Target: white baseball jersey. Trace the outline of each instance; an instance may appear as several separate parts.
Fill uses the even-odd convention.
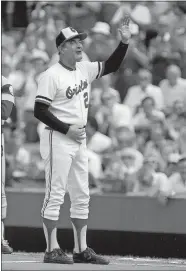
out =
[[[43,73],[41,75],[38,81],[38,88],[37,92],[36,101],[44,103],[50,105],[49,109],[51,113],[61,121],[68,124],[73,124],[85,126],[87,122],[87,117],[89,101],[90,89],[90,85],[94,79],[97,79],[101,77],[103,69],[103,63],[99,62],[91,62],[83,61],[76,64],[76,70],[68,69],[70,68],[64,66],[60,63],[56,63]]]

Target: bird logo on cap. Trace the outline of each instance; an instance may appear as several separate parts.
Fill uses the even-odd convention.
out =
[[[72,32],[76,32],[76,30],[74,28],[70,27],[70,28]]]

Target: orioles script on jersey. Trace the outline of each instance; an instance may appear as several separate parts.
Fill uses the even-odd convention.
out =
[[[76,93],[76,95],[86,89],[88,85],[87,80],[83,81],[81,79],[80,83],[81,82],[79,86],[74,85],[76,86],[76,87],[72,89],[70,86],[67,88],[66,92],[66,96],[68,99],[72,99],[72,98]]]

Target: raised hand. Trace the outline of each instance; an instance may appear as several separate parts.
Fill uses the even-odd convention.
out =
[[[126,14],[124,17],[123,21],[120,28],[118,30],[120,34],[122,42],[126,44],[128,44],[130,39],[131,35],[129,28],[130,18],[129,14]]]

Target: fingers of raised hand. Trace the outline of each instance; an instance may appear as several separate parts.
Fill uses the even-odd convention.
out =
[[[125,14],[123,21],[122,26],[129,26],[130,21],[130,17],[129,14]]]

